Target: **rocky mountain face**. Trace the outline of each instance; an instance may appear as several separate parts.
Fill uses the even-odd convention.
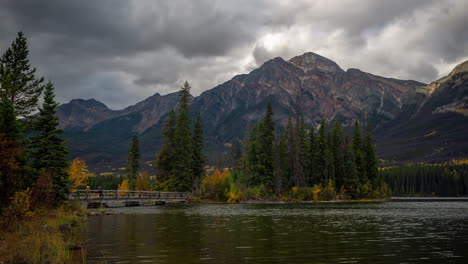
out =
[[[337,64],[330,60],[313,53],[307,53],[287,61],[277,57],[267,62],[259,68],[246,75],[240,75],[225,83],[203,93],[193,101],[193,110],[203,114],[205,126],[208,130],[206,134],[216,136],[218,141],[229,139],[241,135],[239,131],[257,121],[263,116],[266,103],[270,100],[273,105],[274,117],[277,124],[285,124],[289,115],[300,115],[304,116],[306,123],[315,127],[319,124],[322,118],[329,120],[339,119],[344,125],[349,125],[356,119],[370,119],[376,124],[395,118],[407,104],[421,101],[426,96],[419,91],[426,85],[415,81],[404,81],[377,76],[354,69],[342,70]]]
[[[344,125],[349,125],[356,120],[370,120],[375,127],[378,153],[384,159],[409,160],[430,157],[426,155],[415,156],[410,153],[405,157],[399,158],[397,146],[403,145],[395,140],[406,138],[401,128],[414,127],[411,132],[427,135],[425,126],[416,126],[410,120],[445,123],[458,122],[466,125],[468,118],[466,114],[467,84],[463,81],[466,77],[466,63],[459,66],[448,76],[428,85],[416,81],[385,78],[355,69],[342,70],[335,62],[314,53],[306,53],[286,61],[279,57],[268,61],[248,74],[239,75],[226,82],[206,91],[192,100],[192,114],[201,113],[207,141],[207,152],[212,158],[225,151],[224,144],[242,139],[252,124],[262,118],[267,103],[272,102],[275,122],[281,127],[285,125],[289,115],[295,116],[302,115],[310,126],[317,127],[321,119],[325,118],[330,121],[337,119]],[[177,106],[177,93],[162,96],[156,94],[137,104],[118,111],[109,110],[105,105],[94,100],[74,100],[58,107],[58,115],[73,154],[85,158],[93,168],[123,167],[132,133],[140,133],[142,157],[145,162],[153,160],[162,143],[161,130],[167,113]],[[448,115],[455,117],[446,122],[438,119],[444,119]],[[439,137],[446,138],[447,134]]]
[[[137,133],[142,133],[150,127],[157,124],[161,118],[177,105],[178,97],[178,93],[173,93],[163,96],[157,93],[134,105],[128,107],[122,110],[112,110],[102,103],[93,99],[86,100],[80,99],[75,99],[66,104],[60,105],[57,109],[57,115],[60,120],[60,128],[67,129],[77,128],[86,131],[98,123],[114,118],[129,115],[135,113],[141,114],[141,121],[131,130]]]
[[[449,75],[428,85],[424,89],[427,95],[421,103],[413,105],[394,119],[375,130],[378,155],[390,160],[403,161],[419,161],[440,162],[449,160],[453,158],[465,158],[468,154],[468,61],[457,66]]]

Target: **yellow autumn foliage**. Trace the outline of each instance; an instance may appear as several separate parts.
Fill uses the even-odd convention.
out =
[[[85,186],[88,179],[92,174],[87,169],[87,165],[84,161],[79,158],[75,158],[72,162],[68,171],[69,175],[69,179],[72,184],[71,188],[73,189],[77,189],[79,187]]]
[[[136,179],[136,190],[141,191],[150,191],[151,189],[150,177],[148,173],[146,172],[142,172],[144,173],[139,174]]]
[[[124,179],[126,180],[123,180],[121,184],[118,185],[118,195],[121,196],[127,196],[127,192],[129,189],[129,183],[128,179]]]
[[[208,199],[213,200],[225,201],[225,192],[229,187],[229,172],[225,170],[221,171],[217,170],[211,175],[206,176],[202,182],[203,197]]]

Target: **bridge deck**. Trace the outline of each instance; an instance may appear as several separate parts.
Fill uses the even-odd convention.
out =
[[[187,200],[191,197],[191,193],[183,192],[165,192],[143,191],[132,191],[110,190],[101,190],[103,191],[95,190],[86,191],[84,190],[73,190],[69,195],[69,200],[91,201],[104,200],[141,200],[164,201],[176,201]]]

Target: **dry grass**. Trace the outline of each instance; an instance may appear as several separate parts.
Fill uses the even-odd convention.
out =
[[[85,212],[81,209],[75,206],[67,205],[57,209],[39,212],[35,212],[33,216],[28,219],[24,219],[7,225],[4,224],[0,230],[0,263],[64,263],[86,263],[86,256],[84,250],[69,250],[70,245],[79,245],[77,236],[77,232],[85,218]],[[61,231],[60,226],[64,224],[70,229]]]

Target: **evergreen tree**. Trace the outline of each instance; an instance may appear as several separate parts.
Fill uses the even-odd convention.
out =
[[[179,105],[174,134],[174,150],[177,157],[174,161],[170,174],[170,179],[168,188],[171,190],[185,192],[191,191],[193,186],[193,172],[192,168],[193,148],[193,140],[191,130],[191,121],[189,115],[189,107],[191,95],[190,94],[190,85],[186,81],[179,91]]]
[[[18,122],[18,117],[25,117],[31,113],[37,106],[38,99],[44,87],[43,82],[43,78],[36,79],[34,75],[36,70],[31,68],[28,57],[29,53],[26,40],[23,33],[19,32],[17,38],[0,58],[0,132],[2,135],[2,140],[6,145],[0,151],[6,159],[0,169],[0,178],[1,206],[6,206],[9,198],[13,192],[29,187],[33,182],[34,178],[30,176],[31,172],[28,162],[28,156],[25,147],[28,141],[23,138],[23,129],[22,122]]]
[[[327,145],[326,153],[327,159],[326,158],[327,176],[327,184],[329,184],[329,181],[332,180],[334,184],[336,180],[335,177],[335,160],[333,150],[333,141],[331,133],[327,133]]]
[[[284,159],[284,153],[285,147],[282,143],[282,135],[280,135],[278,139],[275,140],[274,149],[274,186],[275,194],[279,195],[280,193],[281,195],[282,187],[283,165],[282,163]]]
[[[372,184],[376,185],[380,185],[380,183],[378,179],[378,164],[375,152],[375,147],[373,141],[372,133],[370,124],[368,123],[367,123],[365,136],[364,139],[363,145],[363,149],[365,164],[365,169],[368,180],[370,180]]]
[[[198,114],[196,122],[194,126],[193,139],[193,167],[194,185],[194,189],[198,191],[202,179],[205,174],[204,166],[206,162],[206,158],[203,153],[204,141],[203,132],[203,128],[200,114]]]
[[[164,142],[162,147],[160,151],[157,155],[155,163],[155,168],[158,169],[157,173],[159,182],[166,182],[168,179],[174,163],[177,158],[174,150],[175,144],[174,140],[175,136],[176,114],[173,110],[171,110],[166,120],[165,125],[163,129]]]
[[[5,134],[8,139],[15,140],[20,140],[22,135],[22,129],[19,121],[18,121],[14,112],[14,107],[11,101],[7,100],[0,100],[0,131]]]
[[[316,142],[315,131],[313,127],[312,127],[309,132],[309,150],[308,160],[309,158],[308,167],[308,173],[307,171],[308,179],[307,184],[308,186],[312,186],[320,183],[320,181],[318,177],[318,173],[316,170]]]
[[[327,164],[328,152],[326,128],[326,122],[323,118],[318,132],[318,135],[315,141],[315,154],[314,154],[316,165],[315,171],[316,177],[319,181],[319,183],[326,185],[328,182],[328,174],[327,170],[328,168]]]
[[[275,130],[275,125],[272,119],[273,115],[272,106],[270,102],[267,105],[267,109],[264,117],[259,127],[259,134],[260,132],[259,143],[260,151],[258,151],[259,167],[259,174],[261,177],[261,183],[265,185],[269,190],[273,190],[274,174],[274,152]]]
[[[27,42],[22,32],[19,32],[17,38],[0,58],[0,100],[4,101],[8,101],[13,105],[15,116],[19,116],[26,117],[37,107],[38,99],[44,88],[44,78],[36,79],[35,75],[36,69],[30,66],[28,57],[29,53]]]
[[[295,146],[294,127],[291,116],[289,116],[285,131],[283,132],[282,141],[282,149],[283,147],[282,154],[282,189],[288,189],[294,186],[293,179],[294,158],[295,150]]]
[[[294,149],[293,178],[294,186],[301,187],[305,187],[306,183],[306,179],[305,175],[307,167],[306,163],[307,161],[307,152],[308,146],[307,137],[307,133],[305,127],[304,120],[302,117],[296,121],[296,125],[294,133],[295,140]]]
[[[261,167],[259,159],[259,152],[261,151],[260,147],[259,138],[259,128],[261,122],[253,125],[252,129],[251,129],[247,144],[246,167],[247,167],[248,183],[249,186],[256,186],[261,184]]]
[[[363,149],[361,130],[360,126],[358,121],[356,119],[354,127],[354,132],[352,141],[352,145],[354,153],[355,159],[355,164],[358,177],[359,178],[361,183],[364,184],[367,182],[366,168],[365,163],[365,155]]]
[[[248,145],[247,162],[249,177],[249,185],[254,186],[262,184],[269,190],[273,190],[274,184],[274,152],[275,130],[275,126],[272,119],[273,113],[271,103],[268,103],[266,112],[264,117],[261,121],[254,125],[251,131]]]
[[[139,141],[138,136],[139,135],[135,134],[132,136],[131,143],[129,149],[128,160],[127,158],[126,168],[127,176],[130,190],[136,190],[136,182],[138,174],[138,172],[140,168],[140,160]]]
[[[344,158],[343,153],[344,155],[343,142],[343,135],[341,126],[339,121],[336,120],[331,130],[331,152],[333,156],[334,165],[335,183],[338,190],[344,184],[343,179],[345,177],[344,166]]]
[[[0,101],[0,209],[7,206],[9,202],[8,200],[16,190],[21,189],[23,180],[21,176],[22,175],[21,170],[24,165],[25,160],[21,146],[21,129],[16,118],[13,107],[10,101]]]
[[[354,151],[352,147],[352,144],[348,143],[347,143],[344,148],[344,175],[342,183],[345,189],[347,189],[351,194],[354,193],[355,189],[359,184],[359,180],[358,178],[356,169]]]
[[[42,106],[39,110],[39,114],[35,122],[35,130],[39,135],[32,137],[32,149],[33,166],[36,170],[37,174],[46,173],[50,174],[52,177],[52,183],[56,201],[59,201],[67,199],[68,189],[68,174],[67,170],[69,165],[68,156],[68,151],[62,136],[63,130],[57,128],[59,124],[59,120],[56,116],[56,108],[58,104],[55,100],[54,87],[50,81],[45,85],[44,101]]]

